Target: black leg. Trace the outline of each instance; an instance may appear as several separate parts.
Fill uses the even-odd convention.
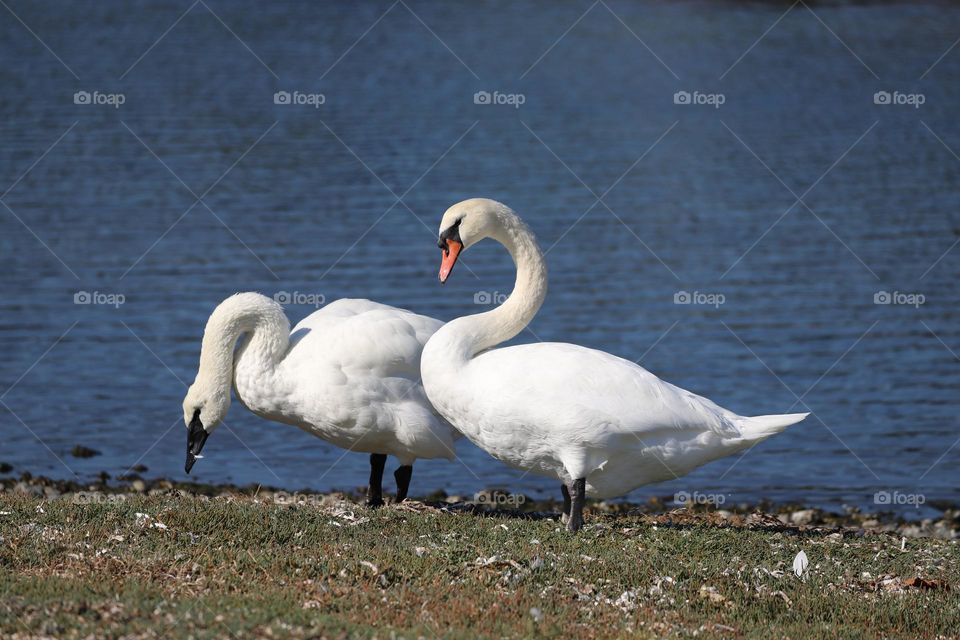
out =
[[[396,503],[399,503],[406,499],[412,475],[412,465],[405,465],[399,467],[394,473],[397,485]]]
[[[569,490],[565,484],[561,484],[561,490],[563,498],[563,507],[561,517],[561,521],[564,525],[569,521],[571,505],[571,499]]]
[[[574,481],[570,488],[571,500],[571,505],[570,516],[567,525],[567,530],[574,533],[580,530],[583,525],[583,510],[585,499],[585,478],[581,478]]]
[[[384,504],[382,497],[382,478],[387,456],[384,454],[370,454],[370,461],[371,471],[367,494],[367,505],[371,507],[378,507]]]

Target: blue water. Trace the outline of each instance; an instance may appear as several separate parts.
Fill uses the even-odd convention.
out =
[[[695,2],[275,3],[234,2],[37,3],[13,0],[0,13],[0,200],[0,394],[0,460],[34,473],[62,476],[122,473],[139,461],[155,476],[183,477],[184,433],[179,402],[195,371],[203,325],[216,302],[237,291],[367,297],[445,319],[478,311],[477,292],[509,293],[514,269],[504,251],[490,242],[473,249],[446,288],[437,286],[436,226],[446,206],[477,194],[500,199],[522,213],[549,252],[550,295],[522,340],[571,341],[638,360],[652,372],[743,414],[814,410],[809,420],[738,458],[723,459],[677,481],[639,489],[630,498],[699,491],[737,502],[763,498],[872,507],[875,491],[957,500],[959,337],[958,304],[960,133],[960,50],[950,50],[960,32],[960,7],[940,4],[815,5]],[[196,479],[323,489],[360,487],[367,479],[367,456],[347,454],[293,428],[263,422],[236,403],[195,469]],[[512,471],[464,442],[458,462],[419,462],[413,492],[469,493],[492,485],[543,496],[556,492],[552,482]],[[276,91],[324,94],[322,106],[273,104]],[[922,294],[923,305],[873,304],[879,291]],[[477,91],[522,94],[522,105],[473,103]],[[123,305],[73,303],[76,292],[107,294],[123,294]],[[673,304],[679,291],[696,292],[721,305]],[[103,452],[90,460],[68,455],[75,443]],[[907,101],[924,104],[873,104],[878,90]],[[690,91],[692,100],[723,104],[674,104],[675,92]],[[79,90],[98,100],[124,104],[74,104]],[[293,322],[313,311],[309,305],[290,305]]]

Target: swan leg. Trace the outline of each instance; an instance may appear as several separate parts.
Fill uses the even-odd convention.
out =
[[[367,505],[371,507],[378,507],[384,504],[382,497],[382,481],[383,473],[387,457],[385,454],[370,454],[370,463],[371,469],[367,495]]]
[[[396,480],[397,486],[396,502],[398,503],[406,499],[412,475],[412,465],[403,465],[398,468],[394,474]]]
[[[569,521],[571,506],[571,499],[569,490],[565,484],[561,484],[561,490],[563,498],[563,507],[561,517],[561,523],[565,524]]]
[[[582,514],[585,501],[585,478],[580,478],[575,480],[569,489],[571,496],[571,506],[569,518],[567,522],[567,530],[574,533],[580,530],[583,525],[583,516]]]

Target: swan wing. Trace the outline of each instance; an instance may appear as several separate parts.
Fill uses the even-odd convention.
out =
[[[637,364],[605,352],[565,343],[538,343],[496,349],[477,356],[468,366],[470,379],[487,397],[496,397],[506,413],[512,413],[516,419],[573,434],[591,434],[591,441],[629,434],[643,436],[685,431],[708,431],[724,437],[738,437],[737,415],[708,399],[664,381]]]
[[[399,376],[419,381],[420,358],[424,344],[442,324],[439,320],[387,305],[361,299],[343,299],[332,303],[306,317],[295,326],[291,334],[291,348],[287,357],[293,362],[321,355],[325,364],[355,376],[387,377]]]

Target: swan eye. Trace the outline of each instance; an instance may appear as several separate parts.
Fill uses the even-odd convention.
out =
[[[448,241],[452,240],[460,244],[463,244],[460,238],[459,228],[463,218],[460,218],[452,225],[446,229],[440,234],[438,242],[438,247],[448,252]]]

